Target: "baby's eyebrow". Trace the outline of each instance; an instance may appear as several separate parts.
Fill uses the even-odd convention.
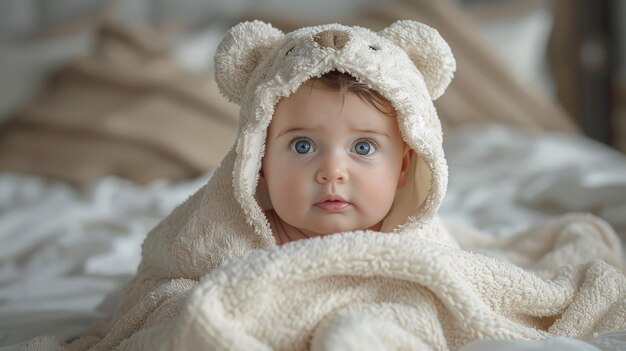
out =
[[[277,134],[276,138],[278,138],[283,135],[289,133],[294,132],[305,131],[309,131],[313,129],[301,127],[295,127],[293,128],[289,128],[282,131],[278,134]]]
[[[289,128],[282,131],[278,134],[277,134],[276,138],[278,138],[286,134],[295,132],[310,131],[315,129],[309,128],[299,127],[295,127],[293,128]],[[366,129],[354,129],[354,131],[358,133],[369,134],[374,134],[382,136],[391,139],[391,137],[386,133],[378,130]]]
[[[375,134],[383,136],[389,139],[391,139],[391,138],[388,134],[381,131],[375,130],[363,129],[365,130],[355,130],[356,132],[368,134]]]

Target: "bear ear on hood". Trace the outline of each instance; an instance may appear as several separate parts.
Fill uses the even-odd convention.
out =
[[[254,21],[241,23],[230,29],[218,47],[214,59],[215,78],[219,89],[228,100],[234,103],[239,104],[251,74],[265,54],[270,50],[275,43],[285,35],[282,32],[269,24],[256,20]]]
[[[423,76],[432,99],[435,100],[441,96],[452,80],[456,67],[456,62],[449,46],[446,42],[435,29],[421,23],[410,20],[401,20],[395,22],[386,28],[376,33],[380,36],[390,40],[405,51]]]

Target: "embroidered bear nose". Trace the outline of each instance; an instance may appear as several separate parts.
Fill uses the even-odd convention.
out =
[[[340,49],[344,47],[348,43],[350,39],[349,33],[345,31],[335,30],[326,30],[316,34],[314,37],[314,41],[318,43],[320,46],[329,48]]]

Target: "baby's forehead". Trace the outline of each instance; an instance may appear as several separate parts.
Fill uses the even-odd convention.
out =
[[[392,139],[399,135],[399,129],[397,118],[384,113],[352,92],[343,95],[338,91],[330,88],[312,89],[305,87],[282,99],[277,105],[268,127],[268,135],[276,139],[290,130],[297,130],[304,133],[309,132],[315,134],[334,134],[344,136],[351,132],[357,133],[364,131],[377,131],[387,135]]]
[[[330,95],[339,100],[343,104],[348,96],[353,97],[358,97],[362,103],[370,105],[373,107],[377,106],[386,110],[393,111],[395,116],[396,112],[392,104],[375,90],[371,88],[366,89],[362,88],[357,91],[353,89],[342,89],[330,86],[324,83],[320,77],[312,77],[299,86],[295,91],[288,95],[279,98],[276,107],[283,103],[283,106],[287,100],[290,105],[309,104],[315,104],[321,99]],[[381,96],[377,99],[371,97],[375,95]],[[324,93],[322,94],[315,94],[314,91]]]

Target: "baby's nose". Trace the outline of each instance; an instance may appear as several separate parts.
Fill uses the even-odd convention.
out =
[[[347,172],[345,172],[340,170],[336,170],[331,172],[326,173],[322,172],[318,172],[317,177],[317,181],[322,184],[330,182],[334,182],[342,184],[347,182],[349,178]]]
[[[340,49],[344,47],[350,40],[350,35],[348,32],[339,30],[326,30],[316,34],[314,37],[314,41],[318,43],[320,46],[329,48]]]
[[[349,181],[349,176],[347,170],[343,167],[337,162],[329,162],[320,168],[316,175],[316,179],[319,183],[324,184],[330,182],[335,182],[340,184],[345,183]]]

